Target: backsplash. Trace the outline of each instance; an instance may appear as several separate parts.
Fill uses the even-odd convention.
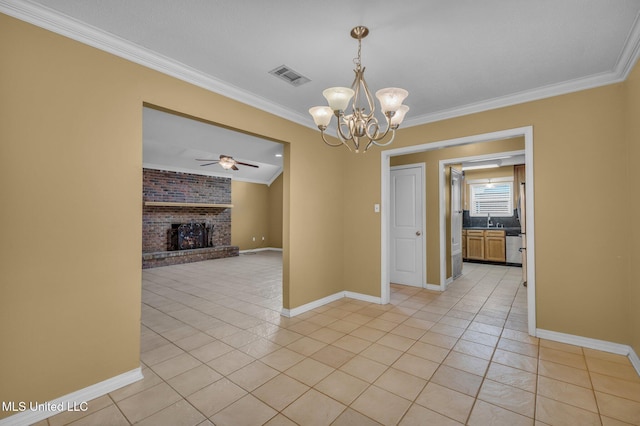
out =
[[[514,215],[511,217],[506,217],[492,216],[491,218],[492,226],[496,226],[499,224],[505,228],[514,227],[520,227],[520,224],[517,213],[517,209],[514,209]],[[463,228],[474,227],[487,227],[487,217],[471,217],[469,210],[463,210]]]

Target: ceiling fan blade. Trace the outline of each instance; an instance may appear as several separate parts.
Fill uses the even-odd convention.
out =
[[[240,170],[235,166],[237,165],[233,165],[232,168],[232,170],[236,170],[234,171]]]
[[[242,162],[236,161],[235,163],[239,165],[249,166],[250,167],[259,168],[259,166],[257,165],[250,164]]]
[[[206,166],[216,164],[219,162],[217,161],[213,162],[204,164],[199,165],[201,166]]]

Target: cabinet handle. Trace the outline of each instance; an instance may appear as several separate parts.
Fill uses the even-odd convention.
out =
[[[420,236],[421,234],[421,232],[420,231],[416,231],[416,236]]]

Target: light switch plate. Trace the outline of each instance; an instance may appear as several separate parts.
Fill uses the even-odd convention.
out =
[[[375,213],[379,213],[380,211],[380,204],[374,204],[374,211]]]

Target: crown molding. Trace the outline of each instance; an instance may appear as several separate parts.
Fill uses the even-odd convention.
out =
[[[85,23],[38,4],[25,0],[0,0],[0,12],[98,49],[197,86],[304,126],[314,128],[307,118],[298,113],[281,106],[240,88],[201,72],[191,67]]]
[[[316,129],[313,123],[307,116],[203,73],[193,68],[97,28],[27,0],[0,0],[0,12],[136,63],[224,96],[309,128]],[[640,55],[640,18],[637,16],[613,71],[577,79],[475,103],[414,117],[404,121],[402,128],[411,127],[533,101],[621,82],[625,80],[635,65]]]
[[[616,64],[616,73],[619,77],[618,80],[622,81],[626,79],[640,57],[640,15],[637,15],[628,37],[623,48]]]
[[[283,172],[283,168],[281,166],[272,177],[266,184],[270,187],[275,181]]]
[[[616,83],[623,81],[630,70],[625,70],[624,76],[620,76],[618,72],[614,72],[583,78],[522,92],[467,105],[420,116],[403,121],[403,128],[411,127],[444,120],[482,112],[516,105],[580,91]]]
[[[640,57],[640,15],[637,15],[628,37],[613,70],[608,72],[567,81],[488,100],[440,111],[408,119],[403,122],[403,127],[410,127],[458,117],[539,100],[552,97],[595,88],[624,81],[628,76]]]

